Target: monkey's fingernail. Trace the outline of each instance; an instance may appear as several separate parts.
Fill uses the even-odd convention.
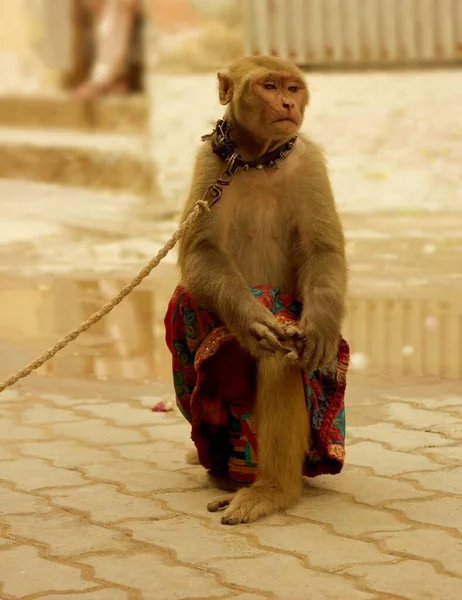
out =
[[[265,350],[271,353],[274,353],[275,351],[273,347],[266,341],[268,340],[260,340],[259,343],[260,347]]]
[[[297,335],[299,330],[294,326],[290,326],[285,329],[286,336],[292,337]]]
[[[265,338],[263,338],[260,342],[261,345],[267,349],[274,351],[274,350],[283,348],[282,347],[282,345],[275,336],[268,336]]]

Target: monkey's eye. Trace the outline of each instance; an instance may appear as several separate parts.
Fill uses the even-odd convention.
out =
[[[296,85],[292,85],[288,87],[289,91],[294,93],[298,91],[299,89],[300,88]]]
[[[275,90],[277,89],[275,84],[271,82],[267,82],[263,84],[263,87],[268,90]]]

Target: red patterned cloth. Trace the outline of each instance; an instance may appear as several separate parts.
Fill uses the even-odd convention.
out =
[[[257,469],[257,442],[252,415],[252,407],[225,403],[207,384],[204,364],[225,344],[235,339],[215,315],[198,304],[183,287],[178,286],[170,301],[165,319],[166,341],[173,358],[173,376],[177,405],[192,427],[191,437],[197,448],[200,462],[205,468],[227,472],[229,477],[238,481],[249,483],[254,481]],[[345,453],[345,415],[344,400],[349,357],[349,346],[343,338],[339,344],[337,359],[328,369],[311,373],[303,372],[308,419],[311,423],[311,438],[312,454],[305,459],[303,474],[310,477],[322,474],[335,474],[340,472],[343,466]],[[302,306],[291,297],[269,287],[250,288],[251,293],[283,323],[297,323]]]

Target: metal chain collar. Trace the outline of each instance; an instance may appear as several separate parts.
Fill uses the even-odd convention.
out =
[[[260,171],[265,166],[272,168],[277,168],[277,160],[286,158],[294,146],[297,136],[295,136],[274,150],[266,154],[259,159],[251,161],[245,161],[235,150],[234,144],[230,140],[228,136],[229,126],[225,120],[218,120],[216,126],[212,133],[202,136],[203,141],[210,139],[213,152],[218,155],[227,166],[215,183],[208,187],[202,198],[202,203],[208,199],[208,207],[210,208],[214,205],[221,199],[224,188],[230,184],[240,167],[246,172],[249,168],[254,168]]]

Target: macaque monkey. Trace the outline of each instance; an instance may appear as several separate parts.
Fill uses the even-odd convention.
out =
[[[298,134],[296,142],[276,168],[239,169],[222,197],[209,212],[205,211],[186,232],[178,250],[182,284],[195,299],[219,317],[238,342],[218,355],[210,373],[223,388],[223,394],[243,394],[232,389],[233,370],[255,367],[255,390],[246,390],[245,394],[254,393],[254,408],[258,440],[258,473],[255,483],[232,494],[220,497],[208,505],[210,512],[225,508],[221,523],[230,524],[253,521],[264,515],[289,507],[299,499],[302,489],[302,466],[309,447],[309,430],[301,368],[311,372],[324,367],[336,357],[344,317],[347,276],[343,234],[322,152],[306,135]],[[225,72],[218,74],[219,100],[226,109],[224,119],[237,152],[245,160],[261,159],[298,133],[310,96],[302,73],[292,62],[272,57],[249,57],[237,61]],[[212,150],[210,142],[205,142],[198,151],[191,189],[183,214],[183,220],[224,170],[225,164]],[[249,286],[270,286],[292,295],[303,304],[299,326],[286,327],[250,293]]]

